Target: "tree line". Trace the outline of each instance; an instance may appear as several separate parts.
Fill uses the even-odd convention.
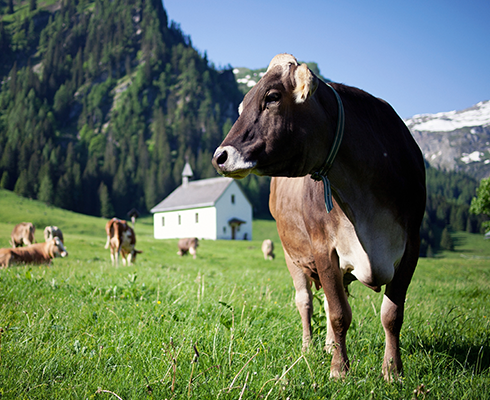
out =
[[[239,115],[236,110],[243,97],[230,66],[218,69],[193,47],[191,41],[174,21],[169,21],[161,0],[63,0],[41,8],[36,1],[0,2],[0,79],[0,187],[14,191],[18,194],[81,213],[106,217],[118,216],[124,218],[130,209],[136,208],[145,214],[181,183],[181,174],[186,158],[192,166],[195,179],[214,177],[216,173],[210,162],[212,154]],[[454,229],[480,233],[483,217],[470,214],[469,205],[479,183],[463,173],[445,172],[427,167],[428,197],[427,208],[421,230],[422,254],[430,255],[442,247],[450,246],[444,233]],[[268,202],[270,178],[249,176],[241,184],[252,203],[255,217],[269,217]]]

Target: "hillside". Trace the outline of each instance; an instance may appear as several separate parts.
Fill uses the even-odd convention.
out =
[[[110,2],[90,0],[0,2],[0,182],[0,186],[22,195],[86,214],[109,216],[116,214],[124,217],[128,210],[134,207],[145,213],[180,183],[182,169],[186,158],[192,164],[196,179],[216,176],[210,161],[212,153],[237,116],[237,108],[242,97],[231,70],[217,70],[206,58],[193,48],[190,38],[184,35],[177,24],[169,21],[161,0],[115,0]]]
[[[429,114],[417,115],[405,121],[422,150],[427,161],[433,166],[440,169],[464,172],[479,180],[490,176],[490,101],[484,101],[464,110]]]

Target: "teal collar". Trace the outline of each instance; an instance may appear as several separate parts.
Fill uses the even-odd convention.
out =
[[[311,179],[318,181],[322,180],[324,185],[324,193],[326,209],[328,214],[333,208],[332,193],[330,183],[327,177],[328,172],[332,166],[341,144],[344,131],[345,115],[342,101],[338,93],[331,85],[327,84],[327,86],[331,88],[336,97],[338,105],[338,118],[336,131],[333,144],[329,154],[322,168],[318,171],[311,174]]]

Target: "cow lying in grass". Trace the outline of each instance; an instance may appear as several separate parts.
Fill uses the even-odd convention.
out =
[[[0,249],[0,267],[8,267],[17,264],[50,264],[51,260],[56,257],[66,257],[68,254],[63,244],[59,238],[56,237],[43,243],[32,244],[26,247],[22,247],[13,249]]]

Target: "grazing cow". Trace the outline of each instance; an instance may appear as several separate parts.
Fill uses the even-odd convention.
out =
[[[44,230],[44,235],[45,241],[47,241],[52,238],[57,237],[64,243],[64,240],[62,231],[56,226],[46,226]]]
[[[387,103],[359,89],[340,84],[324,84],[304,64],[300,65],[292,55],[280,54],[272,60],[266,73],[245,97],[240,107],[240,116],[213,156],[213,165],[223,175],[240,179],[251,173],[275,177],[271,180],[270,210],[277,222],[278,231],[284,248],[286,261],[296,289],[296,303],[302,319],[304,348],[308,348],[311,338],[312,295],[309,285],[313,282],[324,289],[327,318],[326,349],[332,353],[331,377],[343,377],[350,367],[346,347],[346,334],[352,319],[346,291],[347,285],[356,279],[377,292],[386,284],[381,311],[381,318],[386,340],[382,372],[388,382],[402,373],[399,339],[403,318],[406,293],[418,260],[420,243],[419,230],[425,208],[426,193],[424,160],[420,150],[403,121]]]
[[[135,249],[136,237],[133,229],[123,220],[113,218],[106,223],[107,242],[105,248],[110,247],[112,264],[118,267],[119,263],[119,255],[122,254],[123,260],[123,265],[130,265],[135,262],[137,254],[143,252]]]
[[[0,266],[7,267],[16,264],[50,264],[52,259],[56,257],[66,257],[68,254],[63,244],[59,238],[56,237],[43,243],[32,244],[26,247],[10,249],[0,249]]]
[[[273,254],[274,246],[273,241],[269,239],[265,239],[262,244],[262,250],[264,257],[265,260],[273,260],[275,257],[274,252]]]
[[[11,239],[10,243],[13,248],[20,247],[24,245],[30,245],[36,242],[34,237],[35,231],[35,227],[32,223],[28,222],[22,222],[24,223],[17,224],[14,228],[11,234]]]
[[[177,253],[180,256],[182,256],[188,253],[188,252],[192,255],[194,259],[196,259],[197,249],[197,248],[199,244],[198,238],[184,238],[179,240],[178,244],[179,250]]]

